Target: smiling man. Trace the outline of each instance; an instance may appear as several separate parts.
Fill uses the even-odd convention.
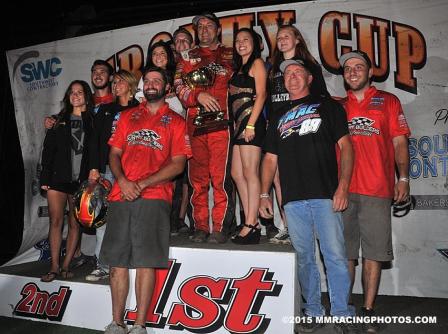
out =
[[[105,334],[124,334],[128,333],[123,321],[126,301],[129,288],[129,269],[136,269],[135,291],[137,303],[137,317],[133,326],[129,333],[136,334],[146,334],[145,324],[147,312],[151,299],[155,281],[155,268],[167,268],[168,262],[170,219],[170,207],[173,189],[172,179],[183,171],[186,159],[191,154],[183,118],[170,109],[165,100],[168,81],[164,70],[156,67],[145,70],[143,74],[145,101],[138,106],[125,111],[120,117],[115,131],[109,141],[110,148],[109,161],[111,170],[116,180],[108,198],[110,202],[105,236],[99,259],[110,267],[110,279],[112,302],[113,321],[106,329]]]
[[[349,207],[343,214],[344,230],[352,287],[355,279],[355,264],[359,257],[360,245],[362,250],[362,273],[364,293],[364,304],[361,310],[363,316],[374,316],[374,304],[380,281],[382,262],[393,260],[391,224],[391,206],[392,200],[398,203],[405,201],[409,198],[409,166],[408,137],[410,133],[400,102],[397,97],[392,94],[377,89],[370,84],[373,73],[371,60],[366,53],[357,50],[342,55],[339,61],[343,69],[344,83],[348,86],[347,97],[341,101],[346,110],[350,133],[355,155],[353,174],[350,186]],[[379,328],[374,322],[365,325],[367,332],[374,333]],[[395,165],[398,171],[397,179],[395,175]]]
[[[353,161],[353,154],[348,132],[346,117],[343,108],[333,99],[310,95],[310,87],[313,77],[309,68],[303,61],[290,59],[282,62],[279,69],[283,72],[285,85],[290,97],[290,103],[278,112],[269,125],[264,147],[266,153],[263,160],[261,171],[262,183],[261,194],[269,192],[277,167],[279,172],[282,195],[282,204],[285,210],[291,242],[298,256],[298,274],[303,300],[304,315],[311,320],[298,326],[299,333],[310,333],[323,325],[315,319],[326,314],[321,302],[320,276],[315,254],[316,239],[318,239],[325,265],[331,306],[330,315],[337,317],[345,317],[353,315],[353,311],[348,308],[350,281],[344,243],[343,228],[341,213],[348,205],[348,191]],[[260,214],[264,217],[272,216],[272,204],[267,197],[260,195]],[[334,330],[338,333],[353,333],[347,324],[337,323]],[[336,145],[340,150],[341,169],[338,176],[336,153]]]
[[[234,216],[233,185],[230,173],[230,129],[228,128],[193,136],[195,129],[194,120],[201,107],[207,112],[224,111],[224,119],[228,119],[227,102],[227,87],[232,71],[232,49],[226,47],[219,42],[219,36],[221,29],[218,18],[212,13],[207,12],[193,18],[193,25],[199,41],[199,45],[189,50],[182,52],[182,58],[177,65],[175,83],[176,93],[183,105],[187,108],[187,126],[190,137],[193,157],[188,164],[188,177],[190,185],[190,222],[194,222],[195,232],[192,238],[192,242],[202,242],[223,243],[227,242]],[[212,221],[212,232],[210,236],[208,196],[210,184],[213,189],[214,204],[211,215]],[[186,77],[202,79],[194,82],[185,80]],[[208,76],[200,76],[205,72]]]

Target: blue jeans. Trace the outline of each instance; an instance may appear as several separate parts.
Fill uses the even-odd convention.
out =
[[[350,316],[355,313],[349,309],[348,304],[351,283],[348,268],[343,232],[343,226],[341,214],[332,210],[332,199],[312,199],[289,202],[284,206],[291,242],[296,251],[298,258],[298,275],[304,302],[305,315],[314,317],[325,315],[325,310],[321,303],[320,275],[316,261],[315,250],[315,239],[319,240],[320,247],[326,269],[328,288],[331,306],[330,314],[334,316]]]
[[[106,265],[102,264],[99,260],[99,256],[106,228],[106,224],[104,224],[104,225],[96,229],[96,242],[95,251],[94,253],[98,262],[98,266],[103,270],[107,272],[109,272],[109,267]],[[115,179],[112,173],[109,168],[109,166],[106,166],[106,172],[100,174],[102,178],[104,178],[108,180],[113,184]]]

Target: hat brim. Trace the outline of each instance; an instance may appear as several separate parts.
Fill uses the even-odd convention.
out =
[[[345,62],[350,59],[352,58],[356,58],[361,60],[365,62],[369,67],[371,66],[367,60],[361,55],[355,52],[349,52],[344,54],[339,58],[339,62],[342,68],[343,67],[344,67]]]

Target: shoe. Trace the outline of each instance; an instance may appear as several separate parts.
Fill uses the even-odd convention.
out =
[[[193,237],[192,237],[191,241],[197,243],[204,243],[207,239],[209,235],[210,234],[205,231],[201,230],[196,230],[194,233]]]
[[[75,269],[80,267],[86,264],[91,260],[89,256],[87,256],[81,252],[81,255],[75,258],[75,257],[71,260],[70,267],[71,269]]]
[[[291,244],[291,241],[289,237],[289,233],[287,227],[284,229],[279,231],[278,234],[273,237],[274,238],[269,239],[269,243],[276,244]]]
[[[323,327],[324,324],[323,323],[319,323],[316,321],[316,317],[306,317],[306,318],[311,321],[302,322],[296,326],[296,333],[311,333],[315,331],[319,328]]]
[[[104,334],[126,334],[128,333],[127,329],[125,325],[119,325],[117,322],[113,321],[109,324],[109,325],[105,327],[105,331]]]
[[[377,333],[380,329],[377,322],[370,322],[368,323],[364,322],[362,328],[363,326],[363,331],[369,333]],[[370,318],[371,321],[372,317],[376,317],[376,314],[374,310],[372,309],[368,309],[364,307],[361,307],[361,312],[360,312],[362,317],[366,317]]]
[[[96,267],[90,274],[85,277],[85,280],[94,282],[105,279],[109,277],[109,273],[99,267]]]
[[[57,278],[60,274],[60,270],[57,272],[51,271],[42,276],[40,280],[43,282],[51,282]]]
[[[62,269],[61,268],[60,273],[61,278],[66,279],[70,279],[74,277],[74,273],[67,269]]]
[[[266,236],[268,240],[272,239],[273,238],[279,233],[279,229],[275,226],[273,222],[272,222],[265,225],[266,232]]]
[[[177,229],[178,227],[178,233],[183,234],[187,234],[189,232],[190,228],[185,222],[183,219],[179,219]]]
[[[133,325],[129,331],[128,334],[147,334],[146,328],[140,325]]]
[[[333,328],[334,328],[335,333],[342,334],[357,334],[361,333],[359,327],[358,328],[357,324],[341,323],[340,323],[336,323]]]
[[[226,234],[223,232],[216,231],[212,232],[207,241],[209,243],[214,243],[223,244],[227,242],[228,238]]]
[[[261,233],[261,229],[256,227],[260,225],[258,223],[255,225],[244,224],[244,226],[249,227],[250,231],[244,236],[237,235],[233,238],[231,239],[233,243],[242,245],[255,244],[259,244],[260,240]]]

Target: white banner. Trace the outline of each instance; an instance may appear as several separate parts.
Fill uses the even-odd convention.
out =
[[[412,132],[410,151],[411,155],[411,193],[416,196],[416,207],[405,217],[393,220],[393,233],[395,257],[391,269],[383,272],[380,293],[402,295],[434,297],[448,297],[448,263],[446,259],[448,246],[448,145],[447,122],[448,118],[447,97],[448,60],[447,21],[448,3],[443,0],[372,0],[368,1],[319,1],[255,8],[218,13],[222,26],[222,41],[231,46],[234,28],[252,25],[264,38],[266,56],[272,52],[278,23],[294,23],[304,35],[312,53],[323,65],[325,78],[329,91],[336,96],[345,96],[342,76],[338,75],[338,56],[350,49],[363,49],[374,59],[374,85],[395,94],[400,98]],[[48,219],[45,214],[46,201],[33,186],[44,133],[43,117],[59,112],[64,91],[72,80],[81,79],[89,82],[91,65],[95,59],[107,59],[116,67],[130,70],[140,76],[139,67],[144,63],[148,44],[158,33],[170,34],[181,24],[191,30],[191,17],[116,30],[9,51],[7,57],[25,168],[26,187],[23,243],[19,253],[26,251],[47,234]]]
[[[146,325],[150,333],[231,333],[292,333],[294,324],[294,298],[296,285],[295,272],[295,254],[291,252],[262,252],[232,251],[178,248],[170,249],[170,266],[168,270],[158,270],[156,276],[156,284],[152,300],[147,314]],[[112,319],[112,306],[109,285],[60,281],[56,280],[50,283],[43,283],[35,278],[0,274],[0,315],[11,317],[16,316],[73,326],[102,330]],[[131,270],[130,288],[131,287],[126,306],[125,322],[132,324],[136,317],[136,301],[134,291],[135,270]]]

